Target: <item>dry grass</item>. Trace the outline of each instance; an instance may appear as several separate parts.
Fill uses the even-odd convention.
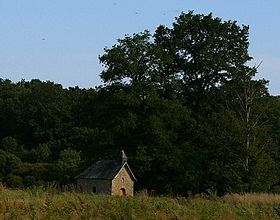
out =
[[[69,219],[73,220],[78,219],[123,219],[152,220],[163,219],[190,220],[211,219],[215,220],[256,219],[280,219],[280,200],[278,195],[260,194],[228,195],[222,198],[216,198],[212,199],[200,197],[190,198],[178,197],[174,198],[168,197],[157,197],[149,196],[146,190],[137,193],[135,197],[124,197],[100,196],[89,194],[82,194],[71,192],[61,192],[52,188],[47,189],[41,188],[26,190],[10,190],[3,187],[0,190],[0,219]]]
[[[259,193],[258,193],[247,193],[243,194],[233,194],[225,195],[223,198],[224,201],[230,203],[239,203],[246,204],[267,205],[280,204],[280,194]]]

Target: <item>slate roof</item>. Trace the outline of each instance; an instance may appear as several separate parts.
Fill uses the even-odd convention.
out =
[[[104,179],[111,180],[116,176],[119,171],[123,166],[127,166],[128,169],[130,174],[135,181],[136,179],[130,168],[127,163],[126,160],[122,162],[120,162],[120,158],[119,157],[115,160],[100,160],[95,163],[91,166],[75,177],[77,179]],[[124,156],[127,158],[123,152],[122,150],[121,155]]]
[[[113,179],[114,177],[122,166],[123,165],[118,163],[114,160],[102,160],[98,161],[88,168],[81,173],[77,176],[75,177],[78,178],[97,179]]]

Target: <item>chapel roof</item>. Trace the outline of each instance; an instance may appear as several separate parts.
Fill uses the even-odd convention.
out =
[[[114,178],[122,167],[126,167],[127,168],[130,175],[131,175],[132,179],[136,180],[136,179],[129,166],[127,162],[127,157],[124,152],[123,149],[116,160],[100,160],[95,163],[91,166],[75,177],[77,179],[105,179],[110,180]]]

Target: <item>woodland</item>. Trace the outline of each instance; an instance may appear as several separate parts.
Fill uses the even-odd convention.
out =
[[[7,186],[16,188],[27,187],[52,183],[62,186],[76,183],[74,177],[81,171],[100,159],[114,159],[120,150],[124,150],[129,158],[128,162],[137,179],[136,190],[143,189],[159,194],[184,195],[207,192],[215,192],[219,195],[244,192],[280,192],[280,96],[271,96],[268,91],[268,81],[257,77],[258,66],[249,66],[252,57],[248,54],[249,42],[249,26],[238,25],[236,21],[225,21],[210,14],[206,15],[187,12],[179,15],[170,27],[160,25],[153,31],[143,31],[117,40],[114,46],[104,49],[104,53],[99,57],[103,70],[100,74],[103,84],[89,89],[74,87],[65,88],[56,82],[36,80],[13,82],[8,79],[0,79],[0,181]]]

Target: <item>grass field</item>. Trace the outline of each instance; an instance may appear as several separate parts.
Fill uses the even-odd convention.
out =
[[[55,189],[51,189],[38,188],[23,190],[10,190],[2,187],[0,191],[0,219],[91,219],[175,219],[192,219],[196,220],[203,219],[223,219],[227,220],[240,219],[280,219],[280,196],[269,194],[248,194],[242,195],[234,194],[219,198],[215,196],[196,196],[191,198],[177,197],[150,197],[144,192],[140,192],[134,197],[123,197],[101,196],[86,194],[82,194],[71,192],[60,192]]]

